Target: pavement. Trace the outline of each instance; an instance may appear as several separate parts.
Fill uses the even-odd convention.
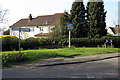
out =
[[[103,54],[88,56],[77,57],[71,58],[56,58],[46,59],[42,64],[40,63],[41,64],[36,64],[35,67],[40,67],[49,66],[60,65],[71,64],[84,63],[88,62],[101,60],[113,58],[120,57],[120,53],[114,53],[110,54]]]
[[[119,62],[118,60],[120,57],[120,53],[111,53],[109,54],[103,54],[88,56],[82,56],[71,58],[53,58],[41,60],[30,63],[24,64],[14,65],[14,66],[10,68],[6,68],[2,69],[2,78],[25,78],[25,79],[26,80],[26,78],[114,78],[118,78],[119,74],[118,72],[119,68],[118,63]]]
[[[16,67],[32,67],[30,68],[41,67],[51,66],[60,65],[64,65],[71,64],[84,63],[89,62],[102,60],[107,59],[113,58],[120,57],[120,53],[111,53],[109,54],[103,54],[95,55],[87,56],[83,56],[71,58],[53,58],[41,60],[26,64],[19,65],[15,65],[11,68]]]

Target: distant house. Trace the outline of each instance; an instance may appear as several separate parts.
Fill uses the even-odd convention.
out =
[[[15,31],[11,28],[29,28],[30,30],[30,32],[23,32],[21,31],[20,35],[21,33],[21,39],[25,39],[31,37],[47,37],[51,35],[49,34],[51,31],[51,27],[52,29],[55,25],[59,24],[60,20],[60,17],[64,14],[62,13],[57,13],[53,15],[49,15],[39,16],[35,18],[32,18],[32,15],[30,14],[28,19],[22,19],[10,26],[10,35],[14,35],[18,37],[19,35],[19,31]]]
[[[107,31],[108,33],[113,35],[114,36],[120,36],[120,28],[117,24],[116,27],[109,27]]]

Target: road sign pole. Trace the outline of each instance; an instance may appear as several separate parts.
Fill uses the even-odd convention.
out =
[[[73,24],[69,23],[68,25],[67,23],[67,29],[69,32],[69,48],[71,48],[71,32],[73,29]]]
[[[71,35],[71,31],[69,31],[69,49],[71,46],[71,42],[70,41]]]
[[[19,27],[19,55],[21,53],[20,50],[20,35],[21,29]]]
[[[24,32],[30,32],[30,29],[28,28],[22,28],[18,27],[20,28],[12,28],[13,31],[19,31],[19,53],[21,53],[20,47],[21,45],[20,44],[20,40],[21,42],[20,38],[21,34],[20,36],[21,31]]]

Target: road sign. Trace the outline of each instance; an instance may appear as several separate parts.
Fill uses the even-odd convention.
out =
[[[73,24],[69,23],[68,25],[67,23],[67,30],[69,30],[69,49],[71,46],[71,39],[70,41],[71,37],[71,30],[73,30]]]
[[[67,30],[71,31],[72,29],[73,31],[73,24],[69,23],[68,25],[67,23]]]
[[[13,31],[21,31],[26,32],[30,32],[30,29],[28,28],[12,28]]]
[[[73,24],[69,23],[69,24],[66,25],[68,26],[72,26],[73,28]]]

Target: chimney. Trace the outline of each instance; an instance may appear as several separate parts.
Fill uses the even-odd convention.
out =
[[[32,18],[32,14],[29,15],[29,20],[30,20],[34,19]]]
[[[116,27],[119,27],[119,25],[116,25]]]

